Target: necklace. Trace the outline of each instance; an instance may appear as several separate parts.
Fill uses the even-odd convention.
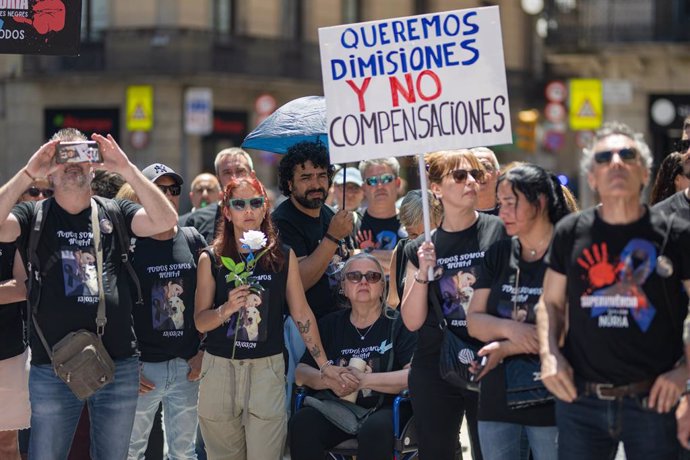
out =
[[[351,323],[353,327],[362,341],[365,340],[366,337],[376,322],[375,320],[366,330],[367,331],[363,334],[360,333],[360,329],[355,326],[351,321]]]

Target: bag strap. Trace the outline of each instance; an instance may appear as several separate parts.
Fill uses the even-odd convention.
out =
[[[36,319],[36,314],[41,295],[42,275],[37,250],[38,243],[45,221],[44,217],[48,212],[52,199],[45,199],[36,203],[33,209],[32,221],[28,238],[26,267],[27,271],[27,312],[31,320],[27,322],[27,335],[30,335],[30,330],[31,324],[33,324],[37,334],[52,362],[52,351],[47,342],[40,328]]]
[[[127,270],[130,277],[136,288],[136,305],[143,305],[143,299],[141,291],[141,287],[139,279],[131,263],[129,252],[130,245],[128,241],[129,232],[124,222],[121,209],[115,201],[102,198],[98,196],[92,196],[104,209],[107,215],[113,224],[119,242],[121,254],[121,259],[123,264]]]
[[[187,226],[183,226],[179,228],[186,240],[190,250],[193,256],[195,263],[197,262],[201,252],[206,246],[206,242],[202,235],[198,231],[195,227]]]
[[[96,263],[99,294],[99,301],[96,318],[97,334],[99,338],[102,338],[107,320],[106,314],[105,299],[103,283],[103,252],[101,234],[98,218],[98,206],[95,200],[91,197],[91,215],[92,237],[92,241],[96,255]]]

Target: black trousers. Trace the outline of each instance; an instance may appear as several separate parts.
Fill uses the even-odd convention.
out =
[[[302,460],[323,460],[325,456],[325,451],[336,446],[341,442],[354,436],[342,431],[330,422],[313,407],[303,407],[292,416],[289,425],[289,441],[291,458]],[[367,418],[357,435],[358,447],[357,460],[390,460],[393,450],[393,425],[391,408],[381,408]]]
[[[469,431],[472,456],[473,460],[482,460],[477,425],[478,393],[459,389],[447,383],[440,377],[438,369],[413,368],[409,375],[409,388],[418,436],[419,456],[420,460],[453,460],[457,458],[461,459],[462,455],[459,445],[459,433],[464,415],[467,417],[467,424]]]

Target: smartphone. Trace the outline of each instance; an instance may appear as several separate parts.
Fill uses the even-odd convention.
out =
[[[103,161],[99,148],[98,143],[94,141],[64,141],[57,144],[56,161],[58,164],[69,163],[79,163],[83,162],[102,163]]]
[[[475,381],[476,377],[479,375],[486,365],[488,360],[488,356],[483,356],[475,373],[470,374],[470,381]]]

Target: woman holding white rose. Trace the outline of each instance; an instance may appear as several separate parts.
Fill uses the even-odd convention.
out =
[[[294,252],[279,242],[270,218],[266,218],[269,206],[265,188],[255,177],[233,179],[225,189],[222,202],[223,219],[213,244],[201,255],[198,265],[195,318],[197,329],[206,335],[198,406],[199,420],[209,459],[281,459],[286,434],[287,416],[285,409],[285,375],[283,353],[283,306],[286,302],[310,353],[319,366],[323,378],[338,382],[345,389],[355,390],[359,382],[344,369],[332,366],[323,350],[315,319],[305,297]]]

